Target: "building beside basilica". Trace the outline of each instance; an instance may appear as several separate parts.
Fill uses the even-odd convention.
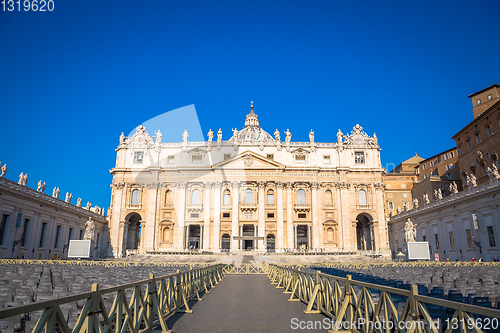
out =
[[[221,129],[215,134],[210,130],[207,142],[190,142],[186,130],[182,135],[182,143],[162,143],[160,130],[155,137],[151,137],[143,126],[139,126],[133,136],[126,138],[122,134],[117,151],[116,167],[111,170],[113,177],[110,211],[108,215],[112,252],[115,257],[123,255],[129,250],[145,253],[197,249],[216,251],[271,251],[282,252],[293,249],[339,251],[370,250],[389,254],[387,228],[384,217],[384,202],[382,178],[384,173],[380,160],[380,149],[376,136],[369,137],[358,124],[350,134],[337,133],[335,143],[315,143],[312,130],[309,142],[292,142],[289,129],[282,135],[277,129],[273,136],[262,129],[252,107],[251,112],[246,116],[245,125],[240,131],[234,129],[230,140],[222,140]]]

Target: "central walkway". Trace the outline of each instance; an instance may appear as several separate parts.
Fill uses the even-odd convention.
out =
[[[305,314],[306,304],[299,302],[288,302],[289,294],[284,294],[282,289],[277,289],[264,274],[259,275],[228,275],[208,294],[204,295],[202,301],[190,303],[193,313],[178,313],[169,318],[167,322],[168,326],[174,333],[195,332],[222,332],[226,333],[249,332],[326,332],[326,329],[320,330],[294,329],[302,320],[304,328],[307,321],[323,321],[326,317],[319,314]],[[253,261],[253,256],[245,256],[242,262]],[[293,325],[294,321],[298,324]],[[292,321],[293,317],[297,319]]]

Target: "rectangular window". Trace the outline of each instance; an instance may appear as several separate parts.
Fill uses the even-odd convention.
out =
[[[169,156],[168,157],[168,163],[174,163],[175,160],[173,155]]]
[[[475,135],[476,139],[476,144],[479,144],[481,141],[480,134],[478,133]]]
[[[468,149],[471,149],[472,147],[470,140],[465,141],[467,142]]]
[[[274,160],[274,154],[267,154],[267,158],[271,160]]]
[[[79,236],[79,240],[82,240],[84,235],[84,231],[82,230],[80,230]]]
[[[298,216],[298,218],[306,218],[306,213],[299,213]]]
[[[436,161],[436,163],[440,163],[441,162],[441,158],[439,157]]]
[[[462,146],[458,147],[458,152],[460,156],[462,153],[462,147],[460,147]]]
[[[406,188],[406,184],[402,184],[402,186],[401,184],[402,188]]]
[[[198,154],[196,155],[192,155],[192,162],[194,163],[198,163],[202,162],[202,155]]]
[[[472,236],[471,229],[466,229],[466,233],[467,237],[468,248],[472,249],[473,247],[473,241]]]
[[[492,130],[490,126],[489,126],[485,129],[487,129],[487,133],[489,137],[490,136],[492,135]]]
[[[416,168],[416,174],[419,175],[420,173],[419,168]]]
[[[46,236],[47,223],[44,222],[42,225],[41,233],[40,237],[39,246],[40,248],[44,247],[45,236]]]
[[[0,226],[0,245],[4,245],[5,232],[6,232],[7,225],[7,221],[9,217],[9,215],[4,214],[2,217],[1,223]]]
[[[26,246],[26,240],[28,236],[29,229],[30,219],[25,219],[21,241],[21,245],[22,247]]]
[[[295,155],[295,162],[306,162],[306,156],[304,155]]]
[[[488,226],[487,229],[488,236],[490,247],[496,247],[496,242],[494,234],[493,226]]]
[[[59,244],[61,229],[62,227],[58,225],[56,231],[56,236],[55,241],[54,248],[57,249],[59,248]]]
[[[451,154],[451,158],[455,157],[454,156],[454,152],[449,153]]]
[[[403,193],[402,197],[403,196],[405,198],[409,197],[408,196],[408,193]]]
[[[389,209],[393,209],[393,202],[389,202],[388,205],[389,205]]]
[[[140,151],[141,152],[135,152],[134,155],[134,163],[139,163],[137,164],[143,163],[144,152]]]
[[[455,248],[453,233],[452,231],[449,232],[450,248],[453,249]]]
[[[199,213],[192,213],[191,216],[192,219],[199,218]]]
[[[230,213],[228,212],[224,212],[223,214],[223,218],[230,218]]]
[[[267,196],[267,204],[270,205],[274,204],[274,194],[272,193],[268,193]]]
[[[325,164],[329,164],[330,162],[330,155],[324,155],[323,158],[323,163]]]
[[[437,250],[439,250],[440,247],[438,234],[435,234],[435,245]]]
[[[364,152],[355,152],[355,163],[358,164],[364,164],[365,162],[365,157]]]
[[[231,158],[231,154],[224,154],[224,160],[230,159]]]
[[[427,169],[426,164],[423,164],[422,166],[423,170],[426,170]]]
[[[391,184],[387,184],[386,187],[387,189],[388,187],[388,189],[392,187],[392,185]]]
[[[274,213],[267,213],[267,217],[270,218],[274,218]]]
[[[430,163],[430,167],[433,167],[434,166],[434,162],[432,160]]]

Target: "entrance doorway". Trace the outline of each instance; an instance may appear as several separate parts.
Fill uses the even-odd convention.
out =
[[[242,236],[247,236],[254,237],[255,235],[255,229],[253,225],[243,225],[242,228],[242,232],[243,232]],[[254,249],[255,247],[255,240],[251,240],[245,239],[244,241],[243,239],[242,249],[246,251],[250,251]]]
[[[304,250],[309,249],[309,243],[308,226],[306,225],[297,225],[296,231],[297,233],[296,238],[297,236],[297,248],[300,249]]]
[[[275,252],[275,236],[273,234],[269,234],[266,239],[267,241],[267,251],[270,252]]]
[[[141,223],[142,217],[137,213],[131,213],[125,220],[129,222],[126,239],[125,249],[130,250],[135,250],[141,248]]]
[[[370,221],[370,218],[364,214],[357,215],[356,231],[357,247],[358,250],[375,250],[373,242],[373,234],[372,236],[373,227]]]
[[[224,251],[229,251],[230,249],[231,242],[230,235],[228,234],[224,234],[222,235],[221,244],[221,249]]]
[[[201,227],[198,225],[191,225],[187,228],[189,228],[188,249],[193,250],[195,250],[200,249],[200,245],[201,245],[200,241],[201,231]]]

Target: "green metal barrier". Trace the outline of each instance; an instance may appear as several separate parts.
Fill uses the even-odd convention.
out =
[[[191,299],[201,300],[200,292],[208,293],[225,276],[224,269],[227,265],[217,264],[163,276],[155,278],[152,273],[148,279],[100,290],[97,284],[93,284],[91,291],[61,298],[0,310],[0,319],[8,318],[42,310],[43,312],[32,332],[36,333],[41,332],[52,333],[56,331],[56,326],[62,333],[79,332],[93,333],[98,332],[152,332],[154,327],[160,327],[162,332],[169,332],[164,318],[176,312],[192,313],[187,302]],[[80,300],[86,300],[74,328],[70,328],[61,310],[60,305]],[[114,300],[110,309],[106,309],[103,296],[114,293]],[[126,290],[133,290],[131,297],[127,299]]]
[[[272,284],[276,284],[278,288],[283,288],[285,293],[290,293],[289,301],[301,301],[307,304],[305,313],[322,313],[338,323],[331,332],[346,330],[370,333],[374,331],[385,332],[443,332],[450,333],[454,331],[464,332],[481,332],[487,318],[492,330],[498,328],[500,321],[500,310],[466,304],[430,297],[419,295],[417,285],[412,285],[410,291],[352,280],[350,275],[344,278],[326,274],[319,272],[306,272],[276,264],[269,264],[266,269]],[[431,304],[454,310],[454,314],[439,326],[435,325],[437,318],[432,318],[425,304]],[[390,295],[399,295],[406,298],[404,309],[400,314]],[[379,300],[376,304],[369,290],[378,290],[380,294]],[[392,327],[387,327],[390,321]],[[345,329],[345,322],[349,328]]]
[[[113,260],[109,261],[79,260],[42,260],[20,259],[0,259],[0,265],[5,265],[9,264],[18,265],[24,264],[49,265],[78,266],[92,266],[115,267],[128,267],[132,266],[141,267],[173,267],[177,268],[181,267],[185,267],[190,269],[203,267],[213,265],[212,263],[200,263],[178,262],[154,262],[150,263],[134,262]]]

